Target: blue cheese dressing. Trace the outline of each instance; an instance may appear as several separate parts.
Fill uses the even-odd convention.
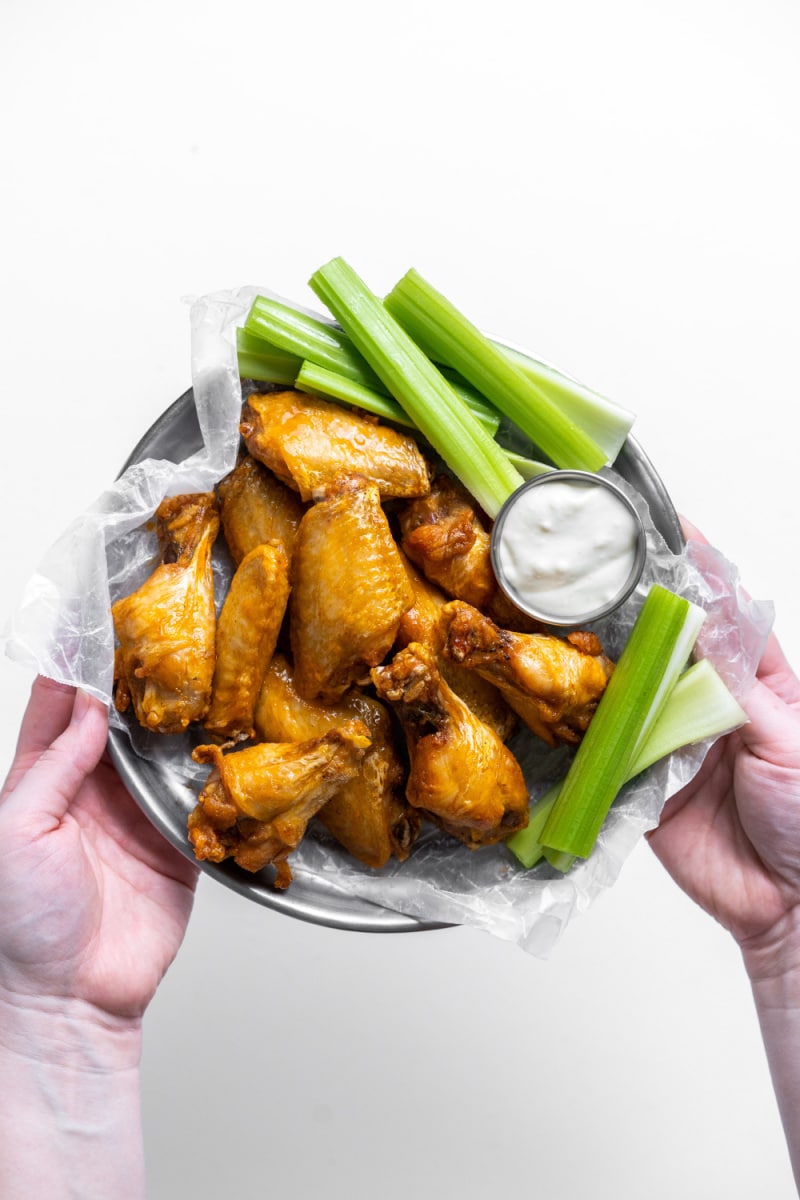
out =
[[[580,472],[555,472],[531,481],[515,493],[498,519],[493,548],[495,569],[502,586],[519,606],[545,620],[551,618],[556,624],[606,613],[629,594],[637,582],[643,559],[643,530],[637,514],[623,493],[603,478]]]

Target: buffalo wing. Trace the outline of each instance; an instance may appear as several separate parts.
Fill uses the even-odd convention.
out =
[[[218,863],[229,858],[248,871],[255,872],[270,864],[276,867],[275,887],[286,888],[293,876],[286,858],[299,844],[312,817],[358,769],[369,742],[365,725],[353,720],[317,738],[291,743],[262,743],[226,754],[218,745],[197,746],[192,755],[197,762],[210,763],[212,768],[187,825],[196,858]]]
[[[410,803],[427,814],[447,832],[472,848],[496,843],[527,824],[529,796],[525,780],[517,760],[499,737],[466,706],[441,677],[433,650],[418,643],[412,643],[385,665],[376,668],[370,673],[379,695],[392,705],[405,731],[410,759],[407,794]]]
[[[366,865],[375,868],[383,866],[393,856],[400,861],[407,858],[419,830],[419,814],[407,804],[404,795],[405,770],[394,744],[391,718],[384,705],[354,687],[335,704],[304,700],[296,689],[292,670],[286,658],[279,653],[274,656],[266,675],[255,713],[256,732],[266,741],[290,741],[318,736],[350,719],[362,719],[369,732],[371,745],[365,752],[359,772],[344,784],[317,814],[319,820],[344,848]]]
[[[112,617],[119,645],[115,655],[116,707],[125,712],[131,704],[141,725],[152,731],[168,734],[183,732],[191,722],[204,718],[210,701],[215,661],[216,620],[211,552],[220,525],[216,499],[212,493],[179,495],[162,501],[155,515],[162,562],[140,588],[112,605]]]
[[[518,633],[503,629],[473,607],[454,600],[444,608],[445,656],[473,670],[500,688],[510,705],[534,733],[551,745],[578,742],[587,728],[612,672],[614,664],[603,654],[600,642],[592,632],[574,632],[563,638],[551,635]]]

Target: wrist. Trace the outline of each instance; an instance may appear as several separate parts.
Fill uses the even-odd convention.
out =
[[[139,1200],[145,1194],[139,1084],[141,1023],[114,1018],[79,1000],[53,997],[16,997],[0,990],[0,1195],[10,1200],[46,1195],[49,1200],[106,1200],[110,1195],[121,1200]]]
[[[768,930],[741,940],[740,947],[744,964],[754,991],[785,993],[788,999],[794,996],[795,1006],[800,1008],[800,905],[790,909]]]
[[[105,1073],[138,1069],[141,1055],[141,1020],[121,1018],[97,1009],[94,1005],[73,997],[19,995],[0,986],[0,1051],[36,1062],[45,1062],[55,1067],[77,1071],[86,1070]]]

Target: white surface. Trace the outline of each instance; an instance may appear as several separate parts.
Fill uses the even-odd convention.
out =
[[[9,607],[46,546],[110,481],[142,431],[189,383],[186,295],[255,282],[312,304],[304,281],[326,259],[341,253],[381,292],[413,263],[489,330],[528,346],[638,412],[637,433],[679,506],[736,562],[753,594],[777,601],[779,635],[800,665],[796,612],[797,402],[800,9],[786,0],[735,3],[465,3],[213,4],[145,0],[137,6],[6,2],[0,15],[2,326],[5,609]],[[612,891],[572,927],[548,963],[467,929],[383,938],[332,932],[274,916],[212,885],[201,886],[188,940],[147,1017],[143,1100],[152,1198],[237,1196],[474,1197],[520,1189],[548,1200],[789,1197],[795,1195],[747,984],[734,947],[673,885],[642,845]],[[29,686],[27,674],[2,661],[2,763],[7,765]]]

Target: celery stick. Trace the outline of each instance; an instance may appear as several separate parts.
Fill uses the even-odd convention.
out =
[[[296,376],[295,385],[301,391],[355,406],[380,417],[411,428],[416,428],[402,407],[389,397],[357,383],[343,375],[306,360],[302,364]]]
[[[561,783],[557,782],[530,807],[528,825],[506,839],[505,844],[523,866],[529,869],[543,857],[544,849],[541,839],[542,832],[560,791]]]
[[[275,347],[334,371],[364,386],[381,388],[378,379],[355,348],[346,333],[330,324],[268,297],[256,296],[243,326],[250,336],[262,338]]]
[[[652,765],[680,748],[724,735],[747,721],[746,715],[709,661],[702,659],[690,666],[681,676],[669,695],[662,712],[646,737],[640,738],[624,782],[629,781]],[[570,866],[575,856],[562,857],[561,852],[551,851],[549,856],[541,840],[543,828],[559,794],[561,784],[557,783],[532,805],[528,826],[507,839],[506,844],[523,867],[531,867],[545,855],[552,865]]]
[[[705,615],[702,609],[658,585],[652,585],[626,645],[564,781],[541,837],[545,846],[584,858],[589,855],[610,807],[629,773],[638,741],[649,733],[686,663]]]
[[[346,333],[336,326],[271,298],[259,296],[255,298],[241,334],[247,341],[247,350],[254,355],[261,353],[259,347],[268,344],[270,354],[282,352],[296,356],[299,371],[301,362],[307,361],[388,397],[388,390],[359,353]],[[493,432],[499,427],[501,415],[495,407],[455,372],[451,372],[450,384],[485,427]]]
[[[302,361],[297,357],[270,345],[261,339],[250,336],[240,327],[237,331],[237,346],[239,374],[243,378],[292,386]]]
[[[560,411],[536,383],[412,268],[395,286],[384,301],[385,307],[432,359],[439,359],[455,368],[528,436],[557,467],[597,471],[608,462],[608,455],[596,442]]]
[[[593,439],[606,454],[610,462],[615,461],[636,419],[633,413],[582,384],[516,349],[493,343],[536,384],[563,413]]]
[[[552,466],[526,457],[521,454],[506,449],[505,452],[509,460],[519,472],[522,477],[526,480],[548,472],[552,471]]]
[[[401,406],[383,391],[379,392],[356,383],[346,377],[305,360],[296,376],[295,386],[302,391],[354,405],[383,418],[416,429],[415,424]],[[490,410],[489,406],[479,403],[473,407],[471,391],[454,386],[454,390],[462,397],[478,422],[494,437],[500,422],[500,416]]]
[[[708,659],[701,659],[689,667],[678,680],[670,695],[662,713],[648,734],[637,745],[627,778],[630,779],[679,748],[723,735],[745,723],[747,716]]]
[[[434,448],[490,517],[494,518],[507,498],[524,481],[500,447],[475,419],[447,381],[347,263],[336,257],[313,274],[309,284],[329,309],[362,355]]]

